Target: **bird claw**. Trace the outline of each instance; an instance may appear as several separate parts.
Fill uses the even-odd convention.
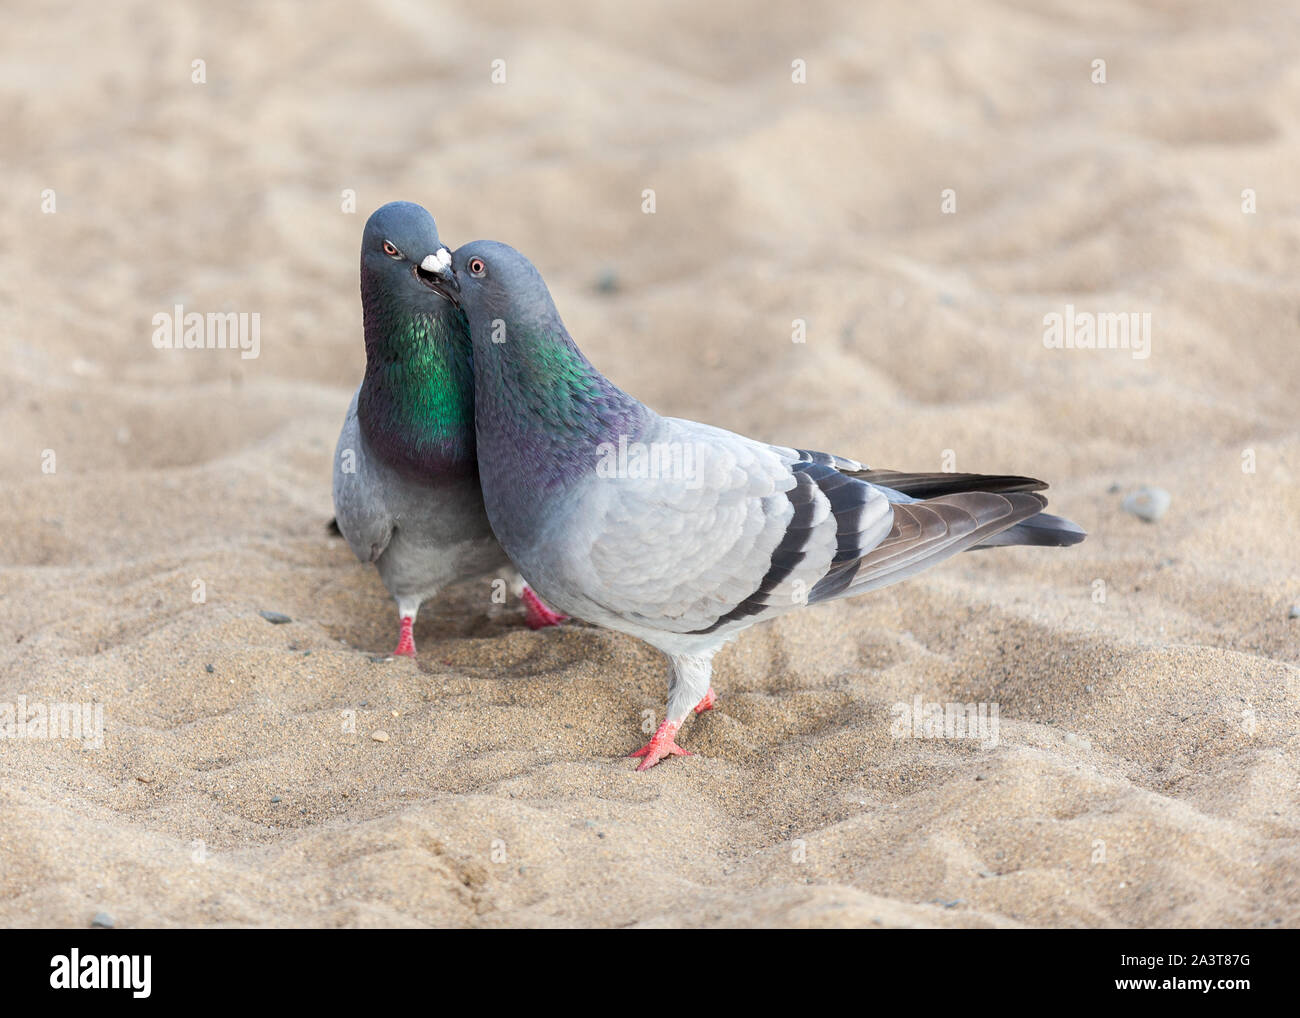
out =
[[[398,646],[393,653],[393,656],[405,656],[413,658],[417,655],[413,637],[413,618],[404,615],[401,619],[401,626]]]
[[[693,754],[678,745],[673,738],[682,723],[678,722],[665,721],[659,727],[655,734],[647,745],[629,754],[629,757],[645,757],[635,770],[639,772],[654,766],[661,760],[669,756],[689,756]]]
[[[711,685],[706,694],[694,708],[694,713],[699,714],[714,709],[718,698]]]
[[[525,605],[527,623],[530,628],[535,630],[557,625],[567,620],[569,616],[555,612],[545,605],[529,587],[525,585],[522,592],[521,597]]]

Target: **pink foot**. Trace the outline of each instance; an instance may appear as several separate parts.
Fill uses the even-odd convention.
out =
[[[398,647],[393,651],[394,656],[405,656],[416,657],[416,651],[413,636],[413,619],[409,616],[402,616]]]
[[[526,620],[529,627],[535,630],[557,625],[567,620],[569,616],[555,612],[545,605],[529,587],[525,585],[521,596],[526,608]]]
[[[659,727],[655,734],[647,745],[628,755],[632,757],[645,757],[636,769],[642,771],[649,769],[666,757],[675,755],[686,756],[693,754],[676,744],[674,737],[682,722],[665,721]]]
[[[706,694],[694,709],[695,713],[699,714],[705,711],[712,710],[717,702],[717,697],[711,685]]]

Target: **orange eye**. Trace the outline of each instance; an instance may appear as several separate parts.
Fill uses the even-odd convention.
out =
[[[391,257],[398,258],[402,257],[401,252],[390,242],[386,240],[383,244],[383,252]]]
[[[477,257],[470,259],[467,266],[471,275],[478,277],[482,277],[485,273],[486,266],[481,258]]]

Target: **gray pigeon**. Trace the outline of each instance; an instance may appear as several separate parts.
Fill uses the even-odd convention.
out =
[[[421,604],[449,582],[484,574],[508,563],[487,522],[477,476],[473,422],[473,397],[468,338],[463,314],[439,292],[435,281],[451,278],[450,251],[440,242],[433,218],[419,205],[397,201],[381,207],[368,219],[363,236],[360,273],[367,364],[364,378],[349,407],[336,449],[332,486],[337,528],[361,562],[374,562],[387,589],[397,602],[401,625],[396,655],[415,655],[413,625]],[[530,625],[551,624],[559,619],[525,589]]]
[[[584,356],[566,331],[540,273],[520,254],[504,244],[479,240],[453,254],[454,281],[442,276],[433,284],[462,305],[468,317],[473,348],[477,450],[484,499],[494,532],[523,575],[551,605],[580,619],[636,636],[665,652],[671,664],[666,718],[640,755],[642,771],[669,755],[687,755],[674,739],[688,713],[712,708],[711,661],[718,648],[749,626],[804,606],[879,589],[970,548],[1020,544],[1063,546],[1083,541],[1085,533],[1073,523],[1044,513],[1046,484],[1031,478],[948,473],[911,474],[869,469],[853,459],[767,444],[694,421],[662,417],[609,382]]]

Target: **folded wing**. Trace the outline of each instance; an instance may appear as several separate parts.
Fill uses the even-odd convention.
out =
[[[674,633],[704,635],[725,632],[799,606],[873,590],[908,577],[952,555],[994,541],[998,535],[1036,517],[1045,518],[1041,480],[1004,475],[914,474],[868,469],[856,461],[816,452],[771,446],[690,421],[663,418],[643,443],[684,449],[680,462],[692,464],[688,477],[595,478],[585,492],[579,516],[589,521],[578,556],[588,564],[585,591],[608,612],[637,624]]]

